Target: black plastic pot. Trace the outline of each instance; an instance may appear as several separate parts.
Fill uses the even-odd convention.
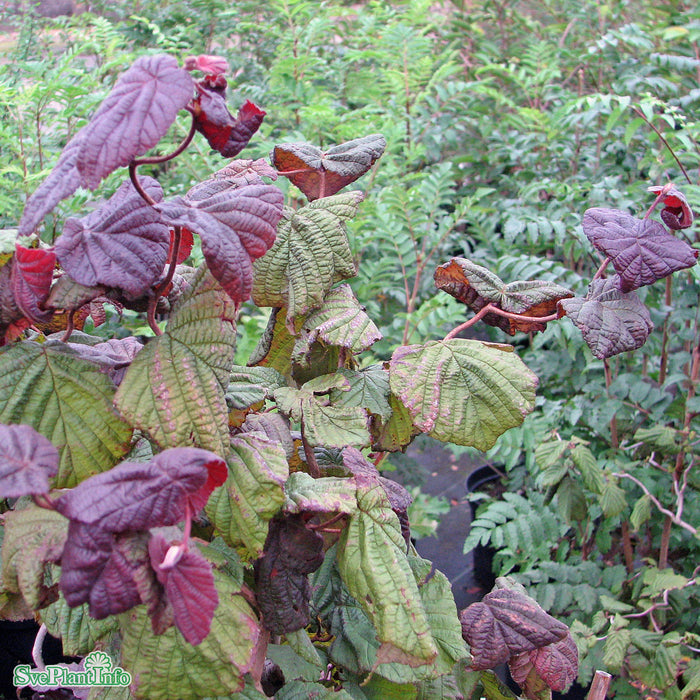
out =
[[[474,579],[486,593],[494,587],[496,577],[493,572],[493,562],[495,550],[492,546],[478,544],[473,551],[473,565]],[[470,494],[481,491],[489,492],[496,487],[502,475],[490,465],[483,465],[475,470],[467,477],[466,484],[467,493]],[[476,518],[476,512],[479,504],[470,500],[470,505],[472,521]]]

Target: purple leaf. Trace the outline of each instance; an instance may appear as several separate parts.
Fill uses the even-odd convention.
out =
[[[49,492],[49,478],[58,473],[59,457],[57,448],[46,438],[27,425],[0,425],[0,498],[13,498],[31,494],[43,494]]]
[[[196,129],[205,136],[210,146],[224,157],[231,158],[235,157],[248,143],[261,124],[266,113],[250,101],[246,101],[240,109],[235,119],[227,108],[224,91],[210,87],[207,80],[196,83],[198,93],[193,102],[192,108]]]
[[[144,153],[159,142],[175,119],[178,111],[186,107],[193,94],[193,82],[189,73],[179,67],[176,59],[166,54],[140,57],[120,78],[87,126],[87,135],[83,138],[77,164],[84,185],[94,190],[101,180],[117,168],[128,165],[135,157]]]
[[[215,585],[211,565],[199,552],[193,549],[187,549],[173,567],[161,567],[170,547],[169,543],[159,534],[154,534],[149,543],[149,551],[151,562],[160,583],[164,586],[168,602],[172,606],[175,624],[187,642],[193,645],[199,645],[209,634],[212,619],[219,602],[218,595]]]
[[[277,180],[277,171],[268,164],[266,160],[261,158],[257,160],[238,159],[233,161],[227,166],[214,173],[212,178],[197,184],[188,191],[185,198],[189,201],[200,201],[231,188],[235,188],[247,185],[264,184],[262,176]]]
[[[558,641],[564,638],[568,632],[568,627],[549,615],[529,597],[516,591],[507,589],[498,589],[486,595],[481,602],[472,604],[459,614],[464,638],[470,646],[473,657],[471,665],[474,670],[488,669],[507,661],[511,657]]]
[[[53,315],[53,310],[47,310],[40,308],[48,297],[51,286],[56,260],[56,255],[54,251],[40,248],[26,248],[20,244],[16,244],[15,253],[12,269],[12,288],[16,302],[26,317],[35,322],[47,322]]]
[[[591,283],[586,297],[566,299],[559,302],[559,317],[567,315],[579,329],[595,357],[602,359],[627,351],[636,349],[644,345],[653,328],[649,311],[634,292],[622,293],[618,287],[619,278],[615,276],[604,280],[595,280]]]
[[[254,567],[258,603],[263,616],[263,627],[277,635],[306,627],[309,621],[309,603],[311,592],[308,576],[323,563],[323,539],[321,535],[306,528],[301,517],[297,515],[289,515],[284,518],[277,518],[271,521],[262,557],[255,562]]]
[[[97,363],[102,371],[109,375],[118,387],[126,370],[135,356],[144,347],[133,335],[122,339],[110,339],[105,342],[90,346],[83,343],[65,343],[82,358]]]
[[[74,193],[82,184],[82,179],[77,167],[78,157],[88,130],[84,127],[68,143],[64,148],[59,159],[51,172],[32,195],[27,200],[18,228],[18,236],[24,236],[29,235],[35,230],[46,214],[52,210],[58,202]]]
[[[69,606],[74,607],[88,601],[91,617],[99,619],[128,610],[142,602],[138,581],[153,575],[147,549],[148,533],[129,533],[118,535],[71,520],[61,560],[61,571],[60,588]]]
[[[669,234],[661,224],[650,219],[640,220],[618,210],[602,208],[591,208],[584,213],[583,228],[586,235],[595,247],[609,257],[621,280],[620,288],[622,292],[629,292],[641,286],[648,285],[677,271],[695,265],[699,252],[683,241]]]
[[[184,226],[200,235],[202,242],[202,251],[212,274],[235,302],[245,301],[250,297],[253,276],[252,261],[262,256],[274,243],[277,224],[282,217],[283,207],[283,195],[276,187],[268,185],[251,185],[230,189],[203,200],[191,202],[179,197],[157,206],[169,224]]]
[[[80,219],[71,218],[66,221],[62,235],[56,241],[56,253],[61,264],[74,280],[85,286],[103,285],[119,288],[135,299],[146,291],[160,276],[166,263],[170,242],[169,228],[161,221],[159,213],[141,198],[130,181],[125,181],[114,194],[102,207]],[[162,191],[159,184],[151,178],[142,178],[142,184],[147,193],[156,201],[162,201]]]
[[[578,652],[577,647],[570,633],[563,639],[553,644],[536,649],[530,653],[530,657],[537,672],[552,690],[563,692],[571,685],[578,675]]]
[[[212,490],[224,482],[227,475],[226,462],[213,453],[197,448],[172,448],[162,452],[147,463],[121,463],[109,471],[91,477],[63,496],[57,503],[57,509],[65,516],[83,523],[93,525],[109,532],[122,532],[175,524],[185,518],[187,506],[194,515],[204,506]]]

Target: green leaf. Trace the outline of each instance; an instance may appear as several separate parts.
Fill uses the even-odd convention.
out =
[[[682,588],[688,585],[688,578],[676,573],[670,568],[660,570],[656,568],[650,567],[644,570],[643,579],[644,586],[642,591],[642,595],[648,597],[654,597],[668,590]]]
[[[567,477],[561,481],[557,491],[557,504],[559,511],[568,522],[579,522],[585,520],[587,513],[587,505],[585,495],[580,485],[573,479]]]
[[[301,421],[305,439],[313,446],[323,446],[327,448],[351,446],[363,447],[369,444],[368,417],[365,411],[359,407],[345,407],[332,405],[328,396],[333,389],[346,391],[350,389],[350,384],[347,378],[338,372],[321,376],[307,382],[299,389],[284,387],[274,391],[274,398],[283,413],[290,416],[292,420]]]
[[[610,630],[604,645],[603,659],[605,663],[607,670],[613,673],[618,673],[622,668],[630,642],[630,631],[623,627],[622,629]]]
[[[695,694],[700,694],[700,660],[690,660],[688,663],[686,668],[683,673],[683,678],[685,685],[682,692],[682,700],[690,700],[698,696]]]
[[[300,629],[294,632],[288,632],[284,635],[287,642],[292,649],[302,658],[309,663],[317,667],[318,669],[323,670],[324,664],[318,652],[309,638],[307,633],[304,629]]]
[[[255,365],[269,367],[276,370],[283,376],[288,376],[291,372],[291,358],[297,339],[290,333],[285,324],[285,316],[282,309],[273,309],[270,315],[267,326],[249,360],[249,365]]]
[[[61,276],[52,287],[48,298],[45,303],[47,307],[66,310],[74,310],[79,308],[90,301],[105,293],[106,288],[102,286],[86,286],[79,283],[74,280],[66,273]]]
[[[635,532],[651,517],[651,497],[644,493],[636,502],[633,508],[630,518],[630,522]]]
[[[607,480],[604,485],[599,497],[599,502],[605,517],[612,517],[623,512],[627,506],[626,492],[612,480]]]
[[[268,439],[258,432],[240,434],[230,440],[230,450],[226,456],[229,474],[225,483],[213,491],[205,508],[206,513],[227,544],[233,547],[242,546],[250,557],[254,558],[260,555],[264,547],[269,522],[284,503],[284,484],[288,476],[288,465],[283,445]]]
[[[122,642],[120,666],[131,673],[133,678],[132,689],[136,696],[148,700],[195,700],[209,696],[226,696],[242,690],[244,686],[244,674],[252,668],[254,649],[259,637],[259,629],[257,617],[230,578],[215,568],[213,572],[220,603],[214,614],[209,635],[197,646],[187,643],[177,629],[172,627],[159,637],[153,634],[149,617],[144,606],[139,606],[121,616]]]
[[[390,392],[389,379],[389,373],[380,365],[372,365],[361,370],[357,371],[346,369],[341,369],[337,372],[347,378],[350,386],[346,391],[340,390],[332,390],[330,396],[333,403],[339,406],[356,407],[361,407],[385,420],[389,419],[392,414],[392,408],[389,401]]]
[[[319,339],[327,344],[346,348],[355,353],[359,353],[365,350],[382,337],[378,329],[369,317],[354,295],[350,285],[342,284],[330,291],[326,296],[321,306],[310,313],[304,321],[302,327],[309,335],[308,344]]]
[[[487,700],[517,700],[518,696],[513,693],[491,670],[481,672],[481,683]]]
[[[287,307],[287,325],[292,331],[295,318],[321,305],[327,293],[335,282],[356,276],[356,267],[348,241],[345,222],[353,218],[363,197],[361,192],[356,191],[323,198],[297,210],[285,209],[284,217],[278,226],[276,240],[271,249],[254,263],[255,275],[252,294],[254,302],[257,306]]]
[[[54,483],[55,488],[73,487],[91,475],[110,469],[129,450],[132,431],[131,427],[119,418],[112,405],[115,390],[112,381],[91,362],[82,359],[60,342],[48,341],[42,344],[31,342],[19,342],[0,349],[0,423],[13,424],[27,424],[49,439],[59,450],[60,459],[59,470]]]
[[[227,410],[224,397],[233,363],[235,340],[235,305],[203,266],[197,272],[190,288],[180,299],[163,334],[151,340],[132,362],[117,392],[115,401],[120,411],[134,425],[145,432],[162,448],[185,446],[193,444],[223,456],[227,452],[228,438]]]
[[[233,366],[225,396],[227,405],[230,409],[245,409],[264,400],[273,393],[275,389],[286,385],[286,381],[282,375],[273,368],[265,367],[255,367]]]
[[[2,546],[2,580],[4,589],[11,593],[21,593],[27,604],[33,609],[41,608],[54,601],[58,596],[57,579],[46,581],[49,563],[59,561],[67,535],[68,520],[57,512],[44,509],[32,505],[25,509],[9,512],[4,515],[5,528]]]
[[[433,662],[439,652],[430,632],[429,624],[411,568],[404,553],[406,546],[397,516],[393,513],[381,485],[374,483],[365,490],[358,490],[358,511],[352,516],[339,541],[337,558],[340,574],[350,593],[360,604],[374,625],[380,645],[377,655],[377,663],[396,661],[414,666]]]
[[[102,620],[96,620],[90,617],[87,603],[73,608],[69,607],[61,594],[57,600],[39,613],[40,621],[45,624],[49,633],[55,637],[61,639],[63,654],[71,656],[84,656],[95,649],[97,640],[118,629],[118,619],[114,615]]]
[[[394,394],[389,394],[389,405],[392,411],[389,419],[385,421],[378,416],[372,416],[370,427],[372,438],[372,446],[373,450],[391,452],[402,451],[420,431],[414,427],[412,418],[408,410],[404,405]]]
[[[350,478],[328,477],[314,478],[303,472],[295,472],[290,475],[285,485],[285,496],[284,511],[288,513],[315,512],[352,514],[357,510],[356,493],[356,484],[354,479]]]
[[[605,483],[605,479],[603,471],[598,464],[595,457],[589,448],[583,445],[578,445],[571,450],[571,458],[580,471],[585,486],[594,493],[601,494]]]
[[[345,690],[336,691],[332,688],[324,686],[319,683],[312,683],[304,681],[294,680],[285,684],[275,695],[276,700],[354,700]]]
[[[683,440],[683,434],[669,426],[657,425],[650,428],[641,428],[636,431],[634,437],[635,441],[642,441],[654,450],[667,454],[674,455],[679,453],[681,448],[679,442]]]
[[[417,700],[418,694],[415,685],[408,683],[399,683],[390,681],[374,674],[362,688],[364,693],[368,700]]]
[[[500,435],[510,428],[521,424],[525,415],[533,410],[537,378],[514,353],[473,340],[453,339],[446,341],[433,341],[426,344],[401,347],[394,352],[390,364],[390,388],[402,401],[411,413],[414,425],[438,440],[475,447],[483,451],[490,449]]]

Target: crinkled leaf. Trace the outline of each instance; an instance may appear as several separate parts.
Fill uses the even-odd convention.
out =
[[[295,318],[321,305],[327,293],[335,282],[355,276],[356,270],[354,258],[348,242],[345,222],[353,218],[363,197],[362,192],[350,192],[329,197],[296,210],[286,209],[277,231],[277,239],[269,252],[254,264],[253,299],[257,306],[287,307],[287,325],[292,331]]]
[[[284,685],[275,695],[276,700],[353,700],[356,696],[350,694],[344,690],[338,690],[327,687],[319,683],[297,680],[292,680]]]
[[[257,184],[263,176],[275,180],[277,179],[277,171],[268,162],[265,158],[260,158],[255,160],[245,159],[236,159],[214,174],[214,179],[227,181],[230,185],[240,186],[244,184]]]
[[[260,337],[257,345],[248,361],[249,365],[263,366],[275,369],[284,376],[290,375],[292,365],[291,358],[296,340],[285,324],[285,315],[284,310],[275,308],[271,312],[266,329]]]
[[[164,587],[168,602],[172,605],[175,624],[187,642],[194,645],[200,644],[209,634],[214,613],[219,603],[211,564],[195,548],[188,548],[172,567],[162,565],[170,546],[167,540],[159,534],[154,534],[151,538],[148,546],[151,563],[156,572],[157,578]]]
[[[193,96],[193,82],[189,73],[179,67],[177,61],[173,56],[161,54],[141,57],[122,75],[85,128],[76,165],[84,184],[91,189],[95,189],[101,180],[119,167],[128,165],[132,160],[157,144],[167,131],[181,109],[185,107]]]
[[[623,512],[627,506],[627,492],[619,486],[615,480],[607,480],[602,489],[599,499],[600,505],[603,510],[605,517],[613,517]]]
[[[391,410],[390,416],[386,421],[377,415],[371,415],[370,430],[372,438],[372,446],[373,450],[391,452],[402,451],[421,431],[413,425],[413,421],[410,413],[401,401],[392,393],[388,396]]]
[[[421,345],[404,346],[395,351],[390,362],[390,383],[392,392],[398,396],[412,415],[414,425],[438,440],[472,446],[483,451],[490,449],[501,434],[510,428],[520,425],[527,414],[533,410],[537,378],[514,353],[504,352],[497,347],[470,340],[452,339],[447,341],[434,341]]]
[[[521,689],[522,696],[531,700],[551,700],[552,694],[551,689],[539,674],[533,664],[529,655],[536,652],[531,652],[512,657],[508,663],[508,665],[511,675]]]
[[[567,633],[565,638],[557,642],[529,652],[529,656],[538,674],[553,691],[565,692],[578,676],[578,652],[577,647],[570,633]]]
[[[268,532],[268,523],[284,503],[284,483],[289,475],[289,470],[284,447],[258,432],[249,432],[232,438],[227,456],[228,476],[225,483],[212,494],[206,506],[206,513],[217,531],[228,545],[242,548],[253,558],[262,552]]]
[[[211,148],[227,158],[233,158],[246,146],[261,124],[266,113],[248,99],[240,108],[235,119],[227,108],[225,95],[217,89],[212,89],[205,80],[196,84],[198,94],[192,102],[192,112],[195,122],[195,128],[205,136]]]
[[[263,616],[262,626],[274,634],[282,634],[300,629],[308,625],[310,616],[309,603],[311,592],[308,575],[317,569],[323,561],[323,539],[320,534],[306,528],[303,519],[297,515],[288,515],[283,518],[277,518],[271,522],[262,557],[255,562],[255,577],[258,603]]]
[[[56,254],[62,266],[75,281],[87,287],[99,285],[121,289],[133,298],[137,298],[148,290],[160,277],[166,263],[170,242],[169,228],[161,221],[159,213],[140,196],[130,181],[126,179],[111,198],[99,208],[81,219],[69,218],[65,223],[62,233],[56,241]],[[161,187],[155,179],[144,177],[141,182],[145,190],[154,201],[161,201],[163,196]]]
[[[140,606],[122,618],[121,666],[130,672],[133,678],[132,690],[136,696],[157,700],[198,700],[203,697],[228,696],[243,689],[245,684],[244,675],[251,670],[253,653],[259,637],[258,619],[239,591],[239,587],[226,573],[215,568],[213,572],[215,585],[220,603],[214,614],[210,632],[200,645],[194,646],[188,643],[177,629],[171,628],[158,637],[151,632],[149,619],[144,607]]]
[[[289,143],[276,146],[271,157],[273,165],[306,195],[309,201],[331,196],[363,175],[383,153],[387,143],[381,134],[374,134],[334,146],[325,151],[306,143]]]
[[[641,347],[653,329],[653,325],[648,309],[634,292],[624,293],[620,291],[617,277],[605,279],[592,280],[586,297],[562,300],[559,305],[560,309],[559,314],[568,316],[579,329],[595,357],[602,359]]]
[[[283,387],[274,391],[274,398],[280,410],[294,420],[302,422],[305,437],[312,446],[322,445],[326,447],[343,447],[349,445],[361,447],[369,444],[369,437],[366,412],[360,407],[349,408],[330,405],[327,394],[333,389],[349,389],[348,381],[341,375],[336,373],[321,376],[307,382],[299,389]]]
[[[286,386],[286,381],[282,375],[272,368],[262,367],[255,367],[233,366],[226,394],[227,407],[234,409],[245,409],[271,396],[275,389]]]
[[[330,396],[332,402],[337,406],[358,407],[365,408],[368,412],[386,420],[390,418],[392,414],[390,398],[389,374],[382,365],[376,364],[357,371],[342,368],[337,372],[347,378],[349,385],[348,390],[332,390]]]
[[[228,442],[227,414],[224,393],[228,385],[228,376],[233,364],[233,353],[235,345],[235,306],[205,269],[201,267],[188,290],[180,299],[162,336],[153,339],[141,350],[131,364],[116,394],[115,403],[122,414],[135,426],[147,433],[153,441],[163,448],[195,444],[222,455],[226,453]]]
[[[83,343],[66,343],[80,357],[94,362],[118,385],[123,378],[125,371],[138,353],[145,347],[132,335],[125,338],[114,338],[91,346]]]
[[[284,512],[289,514],[308,513],[341,513],[352,514],[357,509],[355,480],[350,478],[324,477],[315,479],[304,472],[295,472],[290,475],[285,485],[285,495]]]
[[[65,146],[56,164],[48,176],[27,200],[18,228],[18,235],[28,235],[32,233],[47,214],[63,199],[74,193],[81,185],[85,184],[77,167],[84,141],[88,138],[89,127],[84,127]]]
[[[43,309],[44,303],[48,297],[53,277],[56,260],[56,253],[52,250],[37,248],[27,248],[17,243],[11,277],[13,294],[17,304],[26,317],[35,322],[47,322],[52,316],[54,311]]]
[[[88,614],[88,606],[84,604],[74,607],[68,606],[63,596],[59,596],[58,600],[39,612],[40,621],[45,624],[49,633],[54,636],[61,639],[63,653],[69,656],[84,656],[94,650],[98,641],[102,638],[118,629],[118,618],[112,617],[97,621]]]
[[[153,575],[147,553],[147,537],[145,533],[127,533],[118,537],[94,525],[88,525],[72,520],[69,525],[67,538],[61,560],[60,590],[70,607],[88,603],[91,617],[101,619],[130,609],[142,602],[136,579],[145,575]]]
[[[355,353],[359,353],[365,350],[382,337],[378,329],[366,313],[355,297],[349,285],[342,284],[330,291],[326,296],[321,306],[310,313],[303,322],[303,329],[309,333],[309,343],[319,338],[327,344],[346,348]]]
[[[58,309],[69,310],[75,310],[94,299],[105,294],[106,288],[100,285],[92,286],[81,285],[67,274],[63,274],[54,284],[46,301],[46,306]]]
[[[173,525],[185,519],[187,507],[193,515],[203,507],[212,491],[226,481],[227,471],[225,461],[213,453],[202,449],[184,447],[168,449],[160,453],[148,462],[124,462],[107,472],[93,476],[62,496],[56,504],[60,512],[75,521],[93,525],[110,532],[125,532],[129,530],[145,530],[152,527]]]
[[[256,432],[261,433],[270,440],[281,445],[288,460],[295,454],[295,450],[293,438],[290,429],[289,422],[286,417],[278,413],[252,413],[247,416],[245,421],[240,428],[241,432],[252,433]]]
[[[53,477],[58,472],[59,456],[57,448],[46,438],[27,425],[0,425],[0,498],[13,498],[25,495],[49,493],[49,477]]]
[[[574,296],[571,291],[557,284],[540,280],[511,282],[507,284],[487,269],[474,263],[467,259],[458,257],[438,267],[434,276],[436,286],[464,303],[477,313],[488,303],[510,313],[524,315],[530,317],[543,317],[554,314],[558,300]],[[507,318],[488,311],[481,320],[485,323],[500,328],[512,336],[518,331],[528,332],[545,330],[546,322]]]
[[[610,258],[613,265],[620,278],[620,288],[622,292],[629,292],[641,286],[648,285],[677,271],[695,265],[699,251],[667,232],[661,224],[651,219],[640,220],[618,210],[602,208],[591,208],[584,213],[583,224],[584,232],[594,246]]]
[[[215,55],[200,54],[196,56],[188,56],[184,62],[184,67],[186,71],[199,70],[209,75],[216,76],[221,75],[229,71],[229,63],[222,57]]]
[[[202,242],[202,252],[213,275],[234,301],[241,302],[249,299],[253,281],[253,261],[265,254],[275,241],[275,232],[283,210],[283,196],[280,190],[270,185],[258,184],[229,189],[202,200],[192,201],[177,197],[157,206],[159,210],[170,224],[184,226],[200,235]]]
[[[92,363],[78,357],[64,345],[48,341],[42,344],[26,341],[0,350],[0,421],[4,423],[27,423],[50,440],[59,450],[60,458],[59,469],[54,486],[58,488],[71,487],[92,474],[109,469],[129,450],[132,428],[119,418],[113,408],[114,386],[111,380]]]
[[[377,664],[396,661],[413,667],[434,662],[438,653],[414,576],[405,554],[406,547],[397,517],[392,511],[385,493],[380,485],[367,479],[367,487],[358,489],[358,509],[351,517],[341,536],[338,547],[338,565],[341,576],[351,594],[360,604],[374,625],[381,645],[377,654]],[[359,487],[363,477],[356,477]]]
[[[567,626],[550,616],[532,599],[518,591],[506,589],[497,589],[486,595],[481,602],[473,603],[460,613],[463,635],[470,647],[473,656],[472,667],[478,670],[489,669],[500,663],[506,662],[509,658],[561,640],[568,634]]]
[[[42,608],[57,599],[58,593],[53,581],[47,581],[46,572],[48,564],[59,560],[67,535],[68,521],[58,513],[31,505],[23,510],[7,512],[4,516],[4,536],[2,542],[2,584],[5,591],[13,593],[21,593],[23,598],[32,609]]]

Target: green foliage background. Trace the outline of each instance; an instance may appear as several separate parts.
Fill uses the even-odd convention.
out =
[[[600,262],[580,230],[582,211],[593,206],[619,207],[641,217],[649,201],[645,187],[674,180],[699,212],[700,10],[695,3],[623,1],[451,2],[316,2],[309,0],[155,2],[144,0],[136,5],[92,2],[84,14],[48,21],[29,12],[5,18],[0,70],[0,229],[15,226],[25,197],[45,177],[68,139],[81,127],[119,75],[138,55],[151,52],[223,54],[231,65],[230,110],[250,98],[268,112],[263,127],[243,155],[264,158],[279,141],[307,141],[322,147],[379,131],[389,142],[383,159],[357,185],[371,194],[350,226],[351,245],[361,273],[350,284],[385,337],[371,351],[385,358],[394,346],[440,338],[465,318],[464,308],[449,296],[436,294],[432,281],[434,267],[454,255],[467,256],[505,279],[547,279],[581,293]],[[501,573],[514,572],[547,609],[574,625],[584,658],[582,682],[599,666],[621,674],[616,697],[639,697],[627,679],[634,678],[670,699],[691,697],[700,684],[697,573],[699,541],[679,528],[672,532],[669,562],[681,580],[666,581],[656,559],[665,521],[635,482],[613,476],[623,470],[644,483],[652,495],[670,508],[673,502],[668,468],[651,469],[648,453],[657,454],[656,464],[671,465],[677,452],[663,436],[641,432],[656,426],[689,430],[677,440],[689,460],[696,459],[699,401],[688,385],[689,350],[698,343],[698,267],[644,291],[657,331],[642,349],[614,360],[612,382],[606,389],[603,364],[591,356],[575,327],[563,320],[535,337],[515,336],[518,354],[539,377],[538,410],[499,440],[488,456],[506,463],[517,498],[505,514],[492,505],[482,510],[484,526],[471,534],[499,545]],[[222,166],[200,138],[185,156],[155,172],[168,196]],[[238,362],[244,364],[267,320],[252,305],[239,324]],[[614,535],[626,520],[632,525],[638,556],[649,563],[626,577]],[[42,238],[51,242],[67,217],[83,209],[87,192],[60,204],[47,219]],[[700,499],[687,499],[684,520],[700,525]],[[628,617],[663,602],[658,631],[647,617]],[[166,151],[186,134],[183,120],[158,147]],[[531,547],[546,513],[548,546]],[[569,452],[552,459],[546,444],[567,440]],[[292,185],[281,182],[293,207],[304,200]],[[99,190],[107,195],[117,187],[114,175]],[[673,150],[694,182],[687,186]],[[502,335],[490,328],[484,337],[503,342]],[[689,489],[700,487],[689,469]]]

